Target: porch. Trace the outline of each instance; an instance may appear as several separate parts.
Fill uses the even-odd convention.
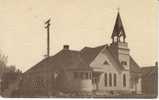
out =
[[[80,86],[79,90],[80,89],[79,91],[89,91],[90,92],[95,91],[99,91],[100,83],[99,85],[100,80],[100,76],[103,75],[101,74],[105,72],[91,71],[76,71],[72,73],[74,73],[74,80],[78,80],[78,83],[80,83],[79,86],[80,84],[79,88]]]

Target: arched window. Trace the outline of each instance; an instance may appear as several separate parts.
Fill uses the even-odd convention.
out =
[[[123,86],[126,87],[126,76],[127,75],[123,74]]]
[[[118,85],[117,84],[117,76],[115,72],[114,74],[114,86]]]
[[[105,59],[104,64],[104,65],[108,65],[108,63]]]
[[[112,75],[113,74],[109,73],[109,86],[112,86]]]

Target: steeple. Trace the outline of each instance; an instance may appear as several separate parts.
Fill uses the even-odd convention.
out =
[[[126,42],[125,41],[126,36],[122,22],[119,11],[118,11],[115,24],[114,27],[114,29],[111,37],[112,39],[112,45],[111,43],[110,47],[112,51],[112,53],[116,59],[118,59],[123,67],[128,70],[130,69],[130,60],[129,56],[130,58],[129,51],[130,51],[128,47],[128,43]]]
[[[115,42],[120,42],[121,41],[120,38],[123,37],[123,42],[125,42],[126,35],[124,29],[120,15],[119,10],[117,14],[116,20],[113,31],[112,36],[111,36],[113,44]]]

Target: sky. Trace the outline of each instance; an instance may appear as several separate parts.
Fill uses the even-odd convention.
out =
[[[120,8],[120,13],[121,17],[127,37],[126,40],[130,49],[130,54],[136,61],[140,66],[149,66],[154,65],[157,58],[157,7],[158,3],[157,0],[0,0],[0,52],[8,56],[8,65],[14,65],[18,68],[22,70],[23,72],[30,68],[34,65],[41,61],[46,53],[46,41],[47,37],[44,23],[47,19],[51,18],[50,37],[50,49],[51,55],[53,55],[60,51],[64,47],[62,46],[66,44],[70,45],[70,49],[75,50],[79,50],[86,46],[90,47],[94,47],[105,44],[111,44],[111,35],[115,21],[117,13],[117,8]]]

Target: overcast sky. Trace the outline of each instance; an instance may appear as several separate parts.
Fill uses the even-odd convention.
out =
[[[128,43],[130,49],[130,53],[134,58],[140,66],[154,65],[155,61],[157,60],[156,56],[157,56],[157,19],[157,0],[0,0],[0,48],[1,52],[8,56],[8,65],[15,65],[19,68],[24,71],[31,67],[41,60],[45,58],[42,56],[46,54],[46,31],[44,28],[44,22],[49,18],[51,18],[51,55],[53,55],[63,48],[63,44],[69,44],[71,49],[75,50],[79,50],[86,46],[93,47],[109,43],[111,43],[111,35],[115,21],[117,13],[117,8],[120,7],[120,13],[123,23],[127,37],[126,40]]]

